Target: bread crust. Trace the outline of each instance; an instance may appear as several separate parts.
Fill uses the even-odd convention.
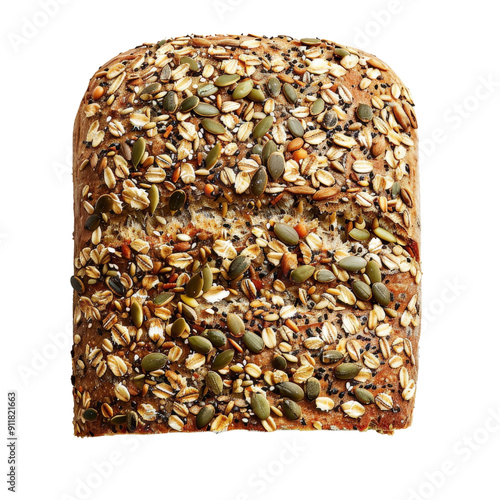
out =
[[[418,343],[420,332],[420,233],[417,124],[409,91],[388,65],[368,53],[325,40],[236,36],[192,36],[138,46],[108,61],[91,79],[75,119],[73,157],[75,232],[73,383],[75,435],[83,437],[128,433],[144,434],[199,430],[354,429],[388,433],[411,425],[418,368]],[[210,107],[171,111],[164,109],[165,92],[173,92],[179,103],[222,75],[239,75],[238,81],[218,88],[213,96],[201,96],[199,102],[216,108],[218,115],[208,118],[224,126],[224,134],[211,134],[201,123]],[[381,270],[383,284],[391,294],[389,305],[378,305],[373,297],[361,300],[352,293],[355,281],[373,285],[366,272],[344,270],[339,262],[350,255],[374,261]],[[283,414],[282,381],[292,381],[304,389],[311,376],[319,380],[319,398],[300,400],[301,418],[292,421]],[[212,327],[221,330],[227,336],[227,343],[206,353],[194,353],[188,339]],[[258,147],[273,139],[285,162],[285,171],[274,181]],[[227,314],[237,315],[265,347],[259,353],[249,351],[244,336],[228,332]],[[187,297],[187,282],[206,266],[210,269],[214,284],[203,296]],[[232,94],[237,85],[249,78],[266,100],[235,99]],[[271,407],[270,416],[261,421],[250,404],[254,393],[263,393]],[[164,353],[166,364],[154,372],[145,371],[140,362],[150,353]],[[281,241],[275,230],[278,223],[297,229],[299,244]],[[362,371],[347,381],[333,374],[341,363],[357,364]],[[228,368],[212,370],[214,357],[228,348],[236,352]],[[214,406],[214,420],[198,430],[195,415],[206,405]],[[315,273],[303,283],[295,282],[293,270],[302,266],[313,266]],[[207,372],[216,371],[224,384],[218,396],[207,382]],[[231,276],[231,264],[240,255],[248,266],[243,274]],[[263,118],[272,116],[272,125],[263,137],[253,137]],[[186,198],[179,211],[172,212],[172,192],[183,192]],[[189,329],[174,337],[171,324],[184,317]],[[340,351],[343,359],[331,364],[324,362],[324,351]],[[214,165],[207,165],[207,154],[219,143],[222,151]],[[295,138],[287,121],[292,117],[302,125],[302,137]],[[267,85],[272,76],[281,82],[280,94],[273,96]],[[366,405],[356,388],[370,392],[376,402]],[[277,355],[287,359],[286,370],[278,370],[273,360]],[[139,139],[145,140],[145,151],[133,165]],[[321,270],[333,273],[332,281],[323,282],[316,273]],[[364,241],[353,240],[352,228],[370,236]],[[154,303],[166,292],[174,297],[168,304]],[[319,114],[311,108],[319,97],[325,102]],[[332,115],[338,122],[332,129],[326,126]],[[144,319],[134,324],[133,310]],[[151,207],[158,192],[157,207]]]

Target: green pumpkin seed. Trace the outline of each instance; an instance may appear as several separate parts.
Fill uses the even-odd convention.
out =
[[[251,406],[253,411],[257,417],[261,420],[266,420],[270,415],[270,405],[267,399],[263,394],[259,393],[253,393],[251,396]]]
[[[208,425],[212,420],[215,414],[215,410],[212,405],[208,405],[201,408],[196,417],[196,425],[198,429],[201,429]]]
[[[271,154],[275,152],[277,152],[277,146],[275,142],[271,139],[271,140],[267,141],[263,147],[261,156],[263,165],[267,165]]]
[[[395,198],[399,195],[401,191],[401,187],[399,182],[396,181],[392,186],[391,191],[392,197]]]
[[[112,291],[118,295],[123,296],[125,295],[127,290],[123,284],[118,276],[110,276],[106,281],[107,284]]]
[[[246,272],[250,266],[251,262],[246,256],[240,255],[233,260],[229,267],[228,274],[229,279],[232,280],[238,277]]]
[[[287,124],[288,129],[293,136],[296,137],[302,137],[304,134],[304,129],[302,125],[299,120],[293,117],[292,117],[288,119]]]
[[[291,84],[287,83],[286,82],[283,86],[283,92],[285,96],[289,103],[294,104],[298,101],[298,97],[297,93],[295,89]]]
[[[311,377],[306,381],[305,386],[305,393],[306,397],[309,401],[313,401],[319,396],[321,388],[320,383],[318,379],[314,377]]]
[[[139,165],[145,152],[146,146],[146,142],[144,138],[143,137],[139,137],[134,143],[132,149],[132,163],[135,168]]]
[[[206,355],[211,351],[213,347],[210,341],[206,338],[202,336],[191,336],[187,339],[190,346],[195,352]]]
[[[292,227],[286,224],[280,223],[276,223],[273,228],[274,232],[278,239],[287,245],[294,246],[298,244],[300,238],[296,230]]]
[[[104,213],[110,211],[113,206],[113,200],[111,196],[109,195],[102,195],[98,199],[94,208],[94,214],[99,214]]]
[[[168,63],[162,69],[161,73],[160,74],[160,80],[163,81],[168,81],[171,77],[171,68]]]
[[[287,362],[285,358],[283,356],[279,355],[278,355],[273,358],[273,367],[277,369],[278,370],[284,371],[285,370],[287,366]]]
[[[188,328],[187,321],[183,318],[179,318],[174,321],[174,322],[171,327],[170,334],[171,337],[178,337],[182,335]]]
[[[234,356],[235,351],[232,349],[227,349],[218,354],[214,359],[213,363],[212,364],[212,369],[215,370],[220,370],[224,368],[230,364]]]
[[[256,334],[252,332],[247,332],[242,336],[242,340],[246,347],[253,353],[257,354],[261,352],[264,348],[264,342],[262,338]]]
[[[344,355],[339,351],[338,350],[330,349],[331,350],[327,350],[323,351],[322,356],[322,362],[326,364],[333,364],[338,362],[344,359]]]
[[[324,111],[325,105],[325,101],[321,98],[317,98],[319,99],[316,99],[311,107],[311,115],[316,116],[320,114]]]
[[[94,214],[91,214],[86,220],[85,225],[84,223],[84,228],[90,231],[93,231],[99,227],[101,219],[98,215]]]
[[[141,304],[135,300],[131,303],[130,313],[131,311],[131,317],[134,324],[137,328],[141,327],[143,323],[143,309]]]
[[[374,260],[368,262],[366,269],[366,273],[372,284],[378,282],[380,282],[382,278],[380,269],[378,265]]]
[[[186,113],[194,109],[200,102],[200,100],[198,96],[192,95],[183,100],[180,105],[180,111]]]
[[[217,93],[218,91],[218,87],[211,83],[202,86],[198,88],[197,93],[199,97],[208,97]]]
[[[360,365],[353,363],[343,363],[334,368],[334,373],[337,378],[341,380],[348,380],[353,378],[357,376],[362,368]]]
[[[205,293],[211,289],[213,282],[213,274],[209,265],[205,264],[202,269],[203,284],[202,288],[202,292]]]
[[[301,408],[299,404],[289,399],[285,399],[282,403],[282,407],[283,413],[288,419],[293,421],[301,418],[302,412]]]
[[[235,88],[232,94],[232,98],[238,100],[236,99],[240,99],[244,98],[249,95],[253,88],[253,82],[250,78],[239,83],[238,84]]]
[[[181,312],[182,314],[187,320],[195,322],[197,321],[197,316],[196,311],[185,303],[181,301]]]
[[[85,291],[85,287],[83,281],[79,278],[75,276],[71,276],[70,281],[71,285],[73,288],[77,293],[82,293]]]
[[[263,146],[259,144],[256,144],[252,149],[252,154],[260,156],[262,156]]]
[[[188,297],[192,298],[196,298],[200,296],[202,292],[203,286],[203,279],[202,275],[198,273],[193,276],[187,283],[185,288],[185,292]]]
[[[371,299],[372,293],[370,286],[363,281],[357,280],[352,283],[352,285],[353,291],[356,297],[361,300],[366,301]]]
[[[95,421],[98,415],[97,411],[96,410],[92,408],[87,408],[83,413],[83,418],[88,421]]]
[[[334,128],[337,124],[338,120],[338,116],[337,115],[334,111],[330,110],[325,113],[325,114],[322,121],[322,125],[326,130],[330,130]]]
[[[150,215],[153,215],[159,203],[160,197],[159,190],[158,188],[154,183],[149,190],[149,197],[150,201],[149,210]]]
[[[304,397],[304,391],[299,385],[288,381],[280,383],[277,387],[279,392],[282,397],[288,398],[294,401],[301,401]]]
[[[167,304],[174,298],[175,294],[172,292],[163,292],[155,297],[152,302],[156,305],[163,306]]]
[[[358,271],[366,267],[367,262],[364,258],[357,256],[351,256],[342,259],[338,262],[338,266],[347,271],[352,271],[350,272]]]
[[[337,47],[339,48],[335,48],[334,51],[335,55],[336,55],[342,58],[348,55],[350,55],[350,52],[347,50],[343,48]]]
[[[201,125],[206,131],[215,135],[221,135],[225,134],[226,130],[224,126],[220,123],[212,119],[206,118],[200,122]]]
[[[265,100],[265,96],[262,90],[254,88],[248,95],[248,99],[254,102],[262,102]]]
[[[378,304],[384,307],[390,304],[391,298],[391,294],[387,288],[384,284],[380,282],[372,283],[372,288],[373,298]]]
[[[269,173],[274,181],[281,177],[285,169],[285,160],[284,155],[280,152],[272,152],[268,159],[267,164],[268,169]]]
[[[172,193],[172,194],[169,199],[169,210],[173,213],[174,213],[182,209],[185,203],[186,199],[186,193],[182,190],[177,190]]]
[[[290,276],[291,280],[297,283],[302,283],[310,278],[314,274],[315,270],[314,266],[307,265],[303,265],[298,267],[292,271]]]
[[[223,393],[223,382],[219,374],[213,371],[210,371],[206,374],[205,381],[208,388],[213,394],[217,396]]]
[[[373,228],[373,233],[381,239],[385,241],[395,243],[397,242],[397,238],[391,233],[380,226],[374,229]]]
[[[329,270],[325,269],[322,269],[315,273],[315,280],[321,283],[327,283],[331,282],[335,280],[335,276],[333,272]]]
[[[226,341],[226,337],[222,331],[215,329],[204,330],[203,334],[212,344],[215,347],[221,347],[225,345],[227,340]]]
[[[214,83],[217,87],[222,87],[229,86],[237,82],[240,78],[240,76],[236,74],[231,74],[233,75],[222,75],[217,78]]]
[[[133,411],[128,411],[126,414],[126,420],[127,428],[130,432],[134,432],[137,428],[139,421],[137,413]]]
[[[266,188],[268,180],[267,172],[265,167],[260,167],[256,172],[252,178],[250,186],[251,193],[257,198],[261,196],[264,192]]]
[[[321,40],[320,40],[316,38],[303,38],[300,40],[303,45],[312,46],[320,45],[322,43]]]
[[[163,100],[163,109],[168,112],[172,113],[176,111],[178,106],[178,97],[175,91],[168,91]]]
[[[206,168],[210,169],[216,164],[220,157],[222,148],[220,143],[216,143],[207,155],[205,160]]]
[[[241,317],[233,313],[229,313],[226,318],[228,329],[232,334],[236,336],[240,336],[244,333],[245,329],[245,324]]]
[[[180,64],[188,64],[191,71],[196,72],[200,69],[199,68],[197,61],[189,57],[185,56],[180,58]]]
[[[157,82],[155,82],[148,85],[142,90],[141,95],[151,95],[157,93],[161,88],[161,84]]]
[[[110,420],[110,423],[113,425],[122,425],[126,423],[127,419],[126,415],[124,414],[114,415]]]
[[[254,139],[258,139],[264,136],[269,130],[272,127],[273,123],[273,117],[271,116],[266,116],[266,117],[259,121],[253,130],[252,134]]]
[[[354,228],[349,232],[349,236],[353,239],[357,241],[365,241],[369,239],[370,237],[370,232],[366,229],[362,229]]]
[[[145,372],[150,372],[158,370],[164,367],[167,361],[167,356],[162,353],[152,353],[146,355],[142,360],[141,364],[142,368]]]
[[[219,111],[216,107],[209,104],[200,102],[194,109],[194,111],[197,115],[202,116],[206,116],[210,117],[217,116],[219,115]]]
[[[360,120],[366,122],[370,121],[373,117],[373,113],[372,109],[369,105],[363,104],[359,104],[359,105],[356,112],[357,115]]]
[[[354,392],[356,397],[358,401],[366,405],[373,404],[374,402],[374,398],[373,394],[369,391],[363,388],[356,388]]]
[[[279,95],[281,91],[281,82],[275,77],[271,77],[268,81],[267,85],[269,92],[271,96],[275,97]]]

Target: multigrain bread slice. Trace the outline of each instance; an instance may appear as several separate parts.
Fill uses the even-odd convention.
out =
[[[73,382],[74,388],[74,427],[76,436],[206,430],[373,429],[386,433],[411,425],[417,376],[420,305],[420,234],[416,120],[409,91],[389,67],[375,56],[325,40],[239,36],[191,36],[138,46],[103,65],[92,78],[76,116],[74,132],[74,181],[75,241]]]

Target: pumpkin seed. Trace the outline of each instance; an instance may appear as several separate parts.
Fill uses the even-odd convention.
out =
[[[353,228],[349,233],[349,236],[353,239],[357,241],[365,241],[369,239],[370,237],[370,232],[366,229]]]
[[[205,380],[207,386],[210,391],[217,396],[223,393],[223,383],[221,378],[219,374],[213,371],[209,371],[206,375]]]
[[[366,268],[366,273],[370,280],[371,284],[382,281],[381,280],[381,273],[380,269],[378,265],[375,261],[369,261]]]
[[[160,198],[159,191],[157,185],[153,184],[149,190],[149,197],[150,201],[149,210],[150,215],[153,215],[159,203]]]
[[[178,106],[178,97],[175,91],[168,91],[163,100],[163,109],[168,112],[172,113],[176,111]]]
[[[248,99],[254,102],[262,102],[265,100],[265,96],[262,90],[261,89],[253,88],[251,92],[247,95]]]
[[[152,353],[146,355],[142,360],[141,365],[143,370],[147,372],[155,371],[160,369],[164,367],[167,361],[167,356],[162,353]]]
[[[215,329],[204,330],[203,334],[212,344],[215,347],[221,347],[225,345],[226,343],[226,337],[222,331]]]
[[[205,293],[211,289],[213,282],[213,274],[209,265],[205,264],[202,269],[203,284],[202,289],[203,293]]]
[[[160,80],[163,81],[168,81],[171,77],[171,68],[168,63],[162,69],[161,73],[160,74]]]
[[[338,47],[340,48],[335,48],[334,51],[335,55],[336,55],[342,58],[348,55],[350,55],[350,53],[348,50]]]
[[[241,317],[233,313],[229,313],[227,316],[227,323],[228,329],[232,334],[236,336],[240,336],[244,333],[245,329],[245,324]]]
[[[206,338],[202,336],[191,336],[188,338],[188,342],[191,348],[196,352],[202,354],[207,354],[211,351],[213,347],[210,341]]]
[[[79,278],[73,275],[70,279],[71,286],[72,286],[74,290],[78,293],[82,293],[85,291],[85,287],[83,281]]]
[[[88,231],[93,231],[99,227],[100,223],[101,220],[99,216],[95,214],[91,214],[87,219],[84,225],[85,229],[90,230]]]
[[[152,302],[156,305],[163,306],[167,304],[174,298],[175,294],[171,292],[163,292],[155,297]]]
[[[273,179],[273,180],[277,180],[283,173],[285,169],[285,159],[282,153],[277,151],[270,154],[267,163],[269,173]]]
[[[199,297],[202,292],[203,286],[203,279],[202,275],[198,273],[191,277],[191,278],[186,285],[185,290],[186,295],[191,298],[195,298]]]
[[[311,107],[311,114],[312,116],[316,116],[320,114],[324,111],[325,105],[325,101],[321,98],[317,98],[319,99],[316,99]]]
[[[287,122],[287,126],[291,134],[295,137],[302,137],[304,134],[304,129],[301,124],[299,120],[293,117],[290,117]]]
[[[191,71],[196,72],[199,70],[198,64],[197,61],[189,57],[185,56],[180,58],[180,64],[188,64]]]
[[[264,342],[262,338],[256,334],[252,332],[246,332],[242,337],[243,342],[250,351],[256,354],[261,353],[264,348]]]
[[[83,418],[88,421],[95,421],[97,417],[98,414],[96,410],[92,408],[87,408],[83,413]]]
[[[253,82],[250,78],[239,83],[238,84],[235,88],[232,94],[232,98],[235,99],[241,99],[246,97],[249,95],[253,88]]]
[[[291,280],[297,283],[302,283],[310,278],[314,274],[315,270],[315,266],[306,265],[302,265],[293,270],[290,276]]]
[[[399,182],[396,181],[392,186],[391,191],[392,197],[395,198],[399,195],[401,191],[401,187]]]
[[[197,320],[197,316],[196,311],[185,303],[181,301],[181,312],[185,318],[189,320],[190,321],[196,322]]]
[[[135,168],[138,166],[145,152],[146,145],[146,141],[142,136],[135,141],[133,146],[132,149],[132,163]]]
[[[321,283],[327,283],[331,282],[335,280],[335,276],[333,272],[326,269],[322,269],[315,273],[315,280]]]
[[[220,135],[225,134],[226,130],[222,124],[214,120],[208,118],[204,118],[200,123],[201,125],[206,131],[215,135]]]
[[[252,178],[250,186],[250,189],[253,195],[258,198],[263,194],[266,188],[268,180],[267,172],[265,167],[260,167],[256,172]]]
[[[273,123],[273,117],[271,116],[266,116],[266,117],[259,121],[253,130],[252,134],[254,139],[258,139],[264,136],[269,130],[272,127]]]
[[[330,110],[328,110],[325,114],[323,118],[322,125],[325,129],[330,130],[334,128],[337,124],[338,120],[338,116],[337,115],[334,111]]]
[[[191,95],[182,101],[180,105],[180,111],[186,113],[194,109],[200,102],[200,98],[194,95]]]
[[[214,83],[217,87],[222,87],[229,86],[237,82],[240,78],[240,76],[236,74],[232,74],[230,75],[222,75],[217,78]]]
[[[277,78],[273,76],[268,80],[267,85],[269,92],[271,96],[275,97],[279,95],[281,91],[281,83]]]
[[[373,228],[373,233],[381,239],[388,242],[396,243],[397,241],[396,237],[391,233],[380,226],[374,229]]]
[[[300,40],[303,45],[312,46],[320,45],[322,41],[316,38],[303,38]]]
[[[298,244],[300,238],[296,230],[292,227],[286,224],[280,223],[276,223],[274,226],[274,232],[278,239],[287,245],[294,246]]]
[[[304,397],[304,391],[299,385],[292,382],[287,381],[280,383],[277,387],[279,392],[282,397],[288,398],[294,401],[301,401]]]
[[[208,405],[201,408],[196,417],[196,425],[198,429],[201,429],[209,424],[212,420],[215,414],[215,410],[212,405]]]
[[[369,391],[363,388],[356,388],[354,392],[356,397],[358,401],[366,405],[373,404],[374,402],[374,398],[373,394]]]
[[[285,96],[289,103],[294,104],[298,101],[298,97],[297,93],[295,89],[291,84],[287,83],[286,82],[283,86],[283,92]]]
[[[347,271],[358,271],[366,267],[367,262],[364,258],[357,256],[349,256],[351,257],[346,257],[342,259],[338,262],[338,266]]]
[[[148,85],[142,90],[141,95],[151,95],[157,93],[161,88],[161,84],[157,82],[155,82]]]
[[[201,116],[206,116],[211,117],[219,115],[219,111],[216,107],[206,103],[201,102],[194,108],[194,112],[198,115]]]
[[[270,140],[266,142],[267,143],[263,146],[262,153],[262,157],[261,155],[263,165],[267,165],[271,154],[277,151],[277,147],[276,143],[272,140]]]
[[[182,190],[177,190],[172,193],[172,194],[169,199],[169,208],[172,213],[174,213],[182,209],[185,203],[186,199],[186,193]]]
[[[182,335],[188,328],[187,321],[183,318],[179,318],[174,321],[174,322],[171,327],[170,334],[171,337],[178,337]]]
[[[322,362],[326,364],[331,364],[336,363],[340,361],[344,358],[344,355],[339,351],[332,349],[328,350],[323,351],[322,356]]]
[[[118,295],[124,296],[126,293],[126,289],[125,287],[120,280],[121,279],[117,276],[110,276],[106,281],[111,290],[117,294]]]
[[[362,368],[360,365],[353,363],[343,363],[334,368],[334,373],[337,378],[341,380],[348,380],[353,378],[357,376]]]
[[[212,365],[212,369],[215,370],[220,370],[226,367],[232,360],[234,356],[235,351],[232,349],[227,349],[218,354],[214,359]]]
[[[134,324],[137,328],[141,327],[143,323],[143,309],[141,304],[135,300],[131,302],[131,308],[130,308],[132,320]]]
[[[246,256],[240,255],[233,260],[229,267],[228,274],[229,279],[232,280],[238,277],[246,272],[250,266],[250,260]]]
[[[99,214],[104,213],[110,211],[113,205],[113,200],[111,196],[106,194],[101,196],[100,196],[96,203],[94,208],[94,212],[95,214]]]
[[[359,104],[359,105],[356,112],[357,115],[360,120],[366,122],[370,121],[373,117],[373,113],[372,109],[369,105],[365,104]]]
[[[256,144],[252,149],[252,154],[259,155],[257,156],[262,156],[263,146],[260,144]]]
[[[289,420],[297,420],[301,418],[302,412],[300,405],[294,401],[289,399],[284,399],[282,403],[282,407],[283,413]]]
[[[278,355],[273,358],[273,367],[277,369],[278,370],[284,371],[285,370],[287,366],[287,362],[285,358],[283,356],[279,355]]]
[[[127,419],[127,418],[125,414],[114,415],[110,420],[110,423],[113,425],[121,425],[126,423]]]
[[[306,381],[305,386],[305,393],[306,397],[309,401],[313,401],[319,396],[321,387],[318,379],[314,377],[311,377]]]
[[[270,405],[267,399],[263,394],[259,393],[253,393],[251,397],[251,406],[253,411],[257,417],[261,420],[266,420],[270,415]]]
[[[197,93],[199,97],[208,97],[217,93],[218,91],[218,87],[211,83],[202,86],[198,88]]]
[[[372,292],[370,286],[365,283],[364,281],[357,280],[352,283],[353,291],[357,298],[361,300],[366,301],[370,299],[372,295]]]
[[[126,416],[126,420],[127,428],[130,432],[134,432],[137,428],[139,420],[138,417],[137,413],[133,411],[127,411]]]
[[[378,304],[384,307],[390,304],[391,298],[391,294],[387,288],[384,284],[380,282],[372,283],[372,288],[373,298]]]
[[[209,169],[213,167],[217,162],[221,154],[221,152],[222,148],[220,143],[216,143],[207,155],[205,160],[206,168]]]

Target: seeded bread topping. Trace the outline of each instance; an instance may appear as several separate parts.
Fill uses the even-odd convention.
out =
[[[410,426],[417,380],[421,274],[419,252],[420,235],[416,121],[410,92],[387,65],[369,54],[325,40],[239,36],[184,37],[142,45],[113,59],[93,76],[76,117],[74,133],[75,269],[71,281],[74,291],[74,332],[73,363],[74,427],[76,436],[206,430],[373,429],[386,433]]]

